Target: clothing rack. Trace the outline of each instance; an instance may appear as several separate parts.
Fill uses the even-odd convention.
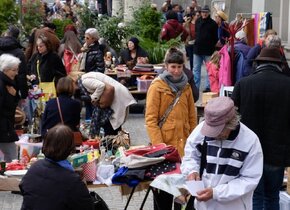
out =
[[[252,19],[253,17],[252,16],[258,13],[236,13],[236,18],[237,20],[244,19],[244,18],[247,19]]]

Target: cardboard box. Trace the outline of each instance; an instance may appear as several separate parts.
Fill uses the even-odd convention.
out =
[[[287,170],[287,180],[288,178],[287,185],[287,192],[290,196],[290,167],[288,167]]]
[[[202,105],[205,106],[210,99],[214,98],[219,96],[219,94],[215,92],[205,92],[207,93],[203,93],[202,96]]]
[[[138,91],[142,92],[146,92],[148,89],[150,85],[153,80],[143,80],[139,78],[137,78],[137,87]]]
[[[68,158],[74,168],[81,166],[83,164],[88,162],[88,157],[87,153],[80,153],[78,154],[74,154]]]

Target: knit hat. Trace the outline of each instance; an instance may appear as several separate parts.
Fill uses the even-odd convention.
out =
[[[220,97],[214,98],[209,101],[205,107],[204,113],[205,121],[201,130],[202,134],[208,137],[216,137],[221,133],[225,126],[227,122],[228,122],[234,117],[235,113],[235,109],[233,100],[228,97],[222,96]]]
[[[128,40],[134,43],[135,47],[138,46],[139,42],[138,38],[134,37],[132,37]]]

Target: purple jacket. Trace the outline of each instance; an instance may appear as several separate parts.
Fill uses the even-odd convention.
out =
[[[234,49],[237,50],[241,51],[243,54],[246,59],[248,53],[251,48],[252,47],[248,46],[245,42],[240,41],[236,41],[234,45]]]

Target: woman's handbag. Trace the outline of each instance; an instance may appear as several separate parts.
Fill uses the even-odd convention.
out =
[[[101,108],[106,108],[111,106],[113,102],[114,98],[115,89],[114,86],[113,86],[109,84],[105,83],[105,88],[101,96],[100,95],[99,106]]]
[[[56,90],[54,81],[50,82],[41,82],[40,72],[39,68],[40,62],[41,61],[37,60],[37,70],[39,82],[39,88],[43,90],[42,91],[45,97],[45,101],[47,101],[51,98],[55,98],[56,96]]]
[[[94,205],[94,209],[97,210],[109,210],[109,208],[105,201],[95,192],[93,191],[91,191],[90,194],[91,197]]]
[[[55,98],[56,96],[56,90],[54,81],[52,82],[40,82],[39,85],[40,89],[42,89],[42,91],[45,97],[45,101],[47,101],[51,98]]]
[[[76,146],[82,145],[83,140],[82,133],[79,131],[75,131],[73,132],[74,136],[74,142]],[[64,122],[61,110],[60,103],[58,98],[56,98],[57,103],[58,107],[59,114],[61,119],[62,124],[64,124]]]

